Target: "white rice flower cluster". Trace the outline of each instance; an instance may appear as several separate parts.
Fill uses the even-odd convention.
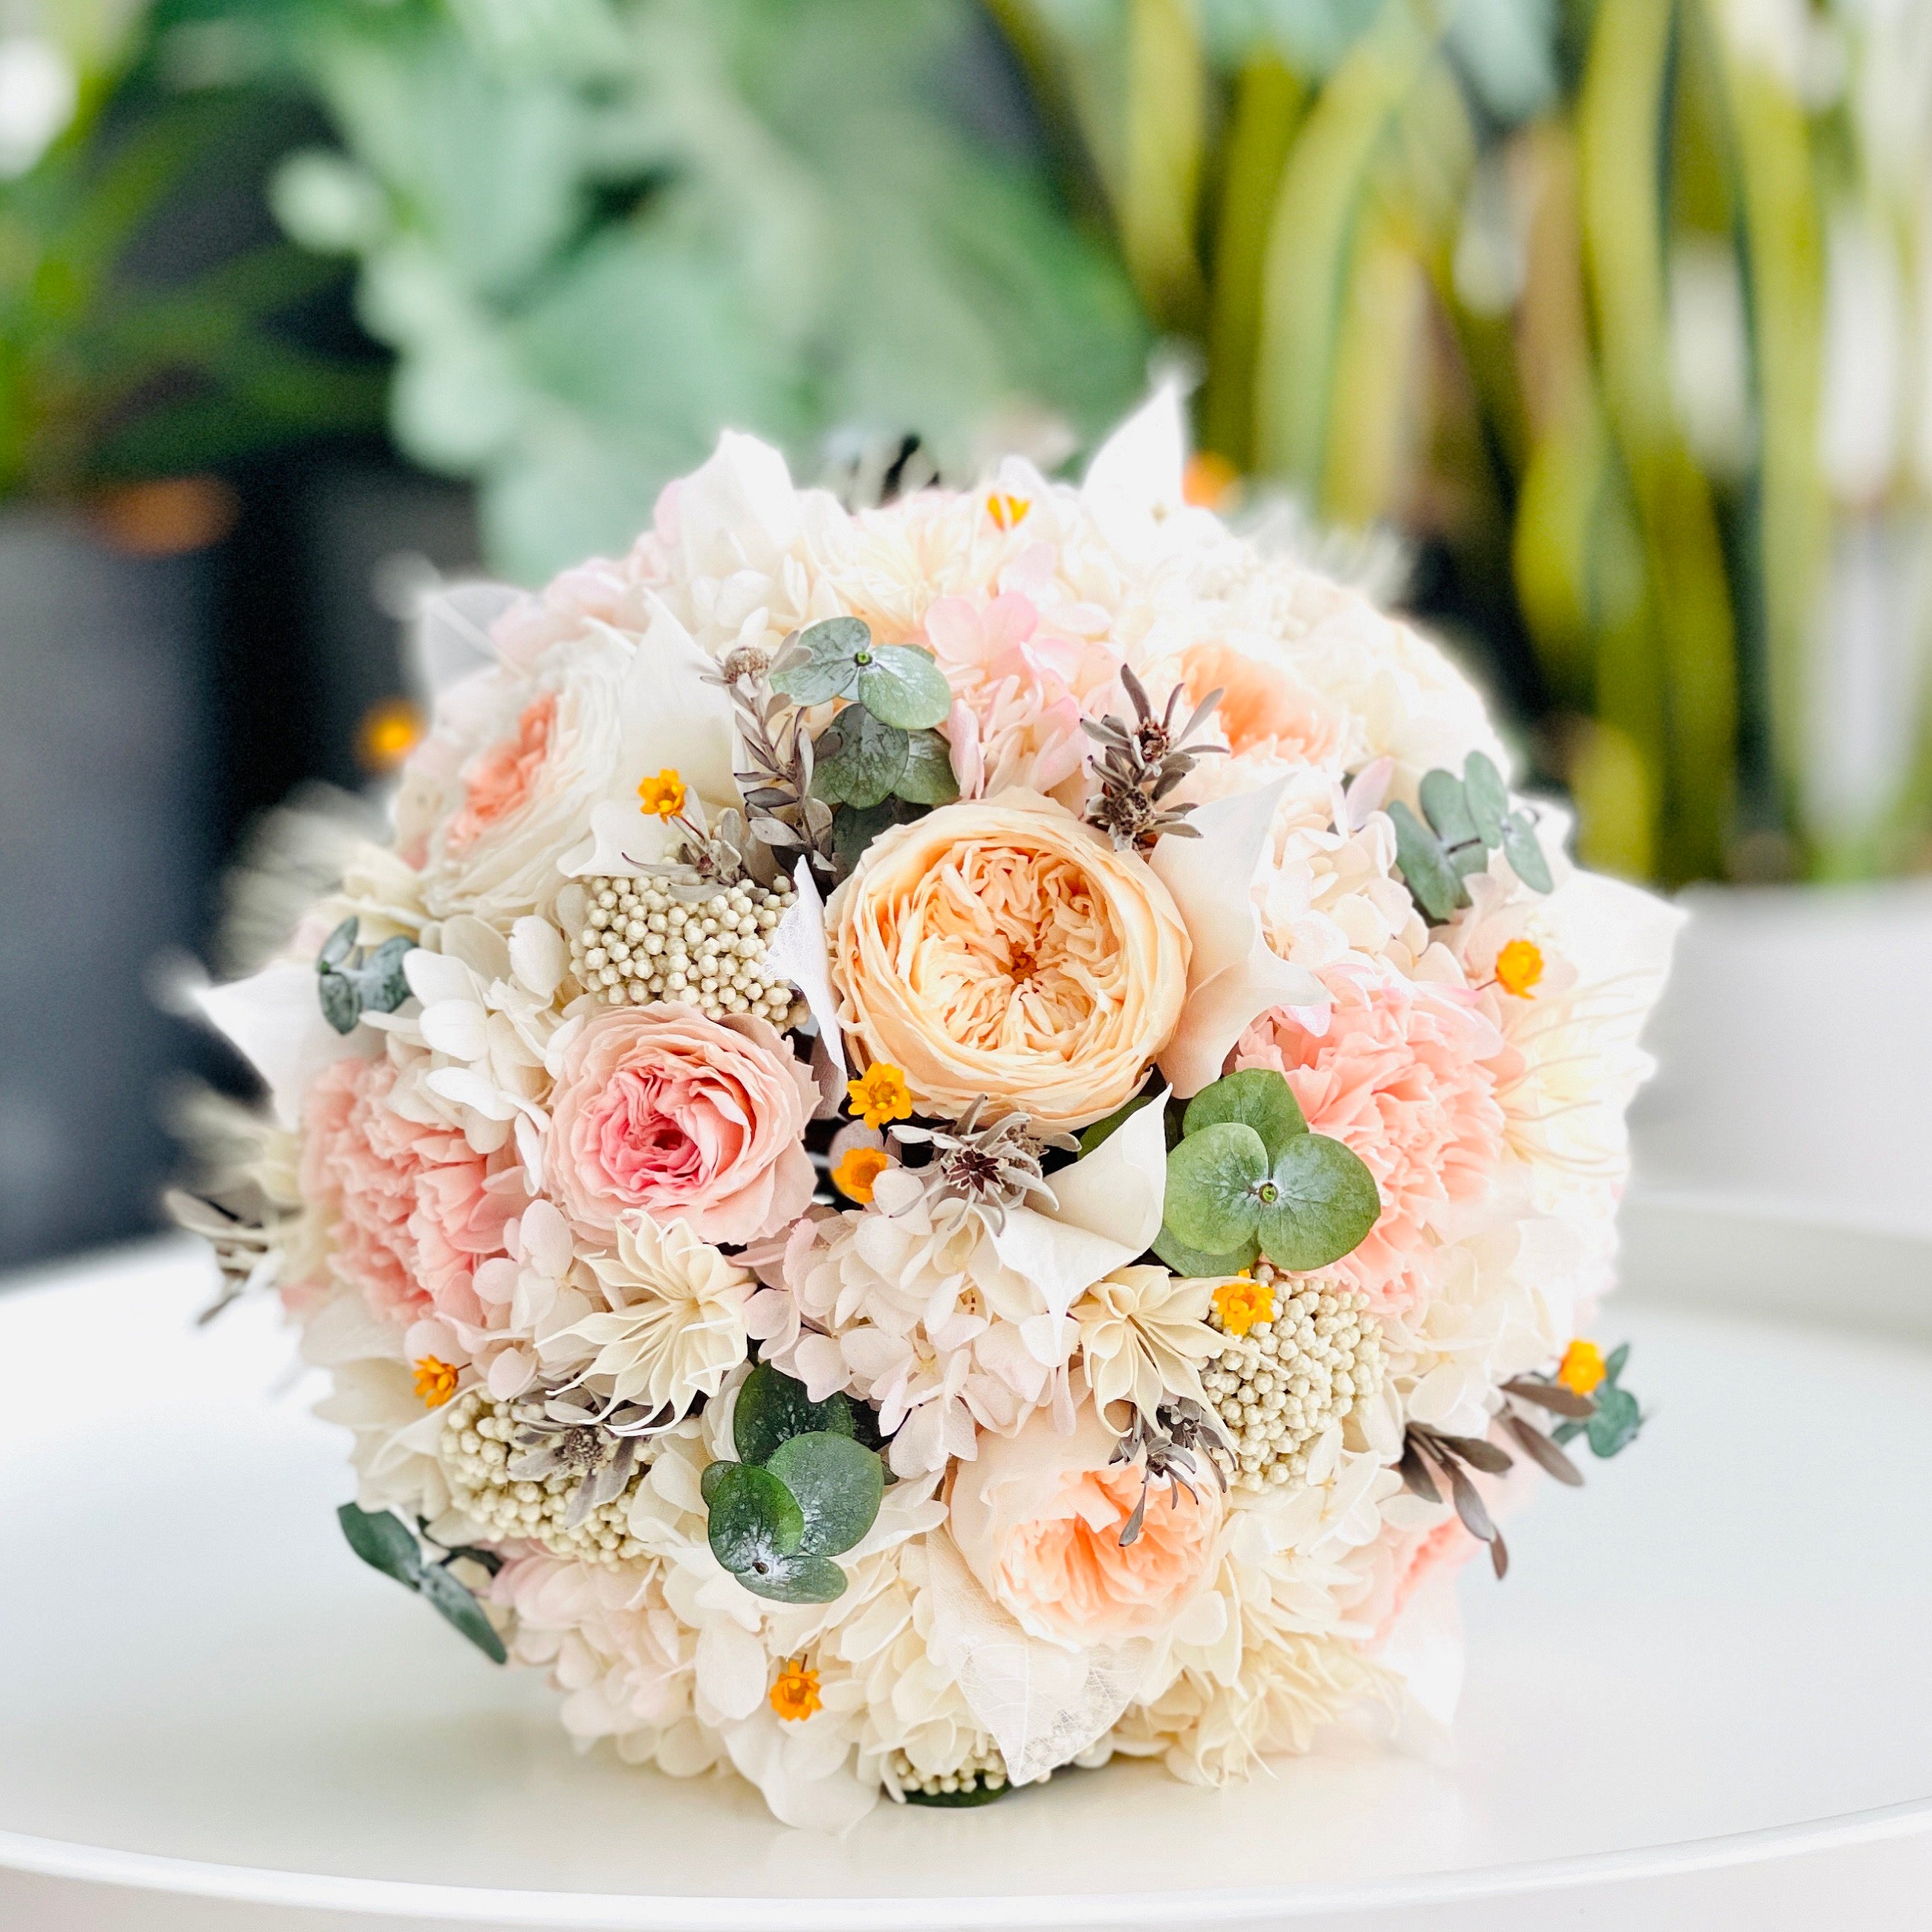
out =
[[[1234,1454],[1215,1454],[1234,1487],[1252,1491],[1306,1480],[1311,1453],[1325,1432],[1380,1392],[1385,1371],[1381,1330],[1362,1292],[1319,1277],[1296,1283],[1263,1262],[1253,1270],[1256,1283],[1272,1289],[1275,1314],[1234,1336],[1203,1373],[1202,1383],[1228,1436]],[[1210,1318],[1214,1327],[1225,1327],[1218,1307]]]
[[[491,1400],[482,1390],[472,1388],[452,1400],[437,1446],[437,1455],[448,1480],[452,1504],[493,1539],[523,1538],[536,1542],[556,1556],[607,1566],[636,1560],[645,1553],[628,1528],[628,1510],[641,1468],[616,1498],[590,1510],[573,1526],[566,1520],[584,1476],[560,1468],[540,1480],[515,1480],[508,1470],[525,1453],[514,1442],[520,1424],[514,1404]]]
[[[788,885],[773,890],[748,882],[732,886],[701,902],[682,901],[649,878],[598,875],[585,882],[590,901],[584,925],[570,935],[572,972],[580,984],[614,1006],[662,1000],[694,1006],[713,1018],[747,1013],[783,1028],[794,1004],[792,988],[766,961],[770,938],[793,900]]]
[[[889,1756],[885,1770],[892,1785],[901,1792],[916,1792],[929,1797],[1003,1790],[1007,1780],[1006,1764],[998,1748],[990,1740],[981,1739],[955,1769],[942,1774],[920,1772],[904,1751],[895,1751]]]

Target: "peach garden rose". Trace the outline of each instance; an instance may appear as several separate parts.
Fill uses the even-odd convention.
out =
[[[956,1114],[980,1094],[1056,1130],[1101,1118],[1133,1095],[1178,1023],[1186,986],[1189,935],[1168,891],[1137,856],[1120,853],[1067,810],[1035,793],[1011,790],[994,800],[958,802],[877,838],[829,907],[842,1020],[868,1059],[902,1069],[922,1112]]]
[[[801,1136],[818,1100],[811,1074],[766,1022],[743,1016],[716,1022],[687,1008],[660,1004],[593,1013],[566,1048],[554,1101],[548,1186],[569,1217],[585,1232],[609,1238],[625,1213],[640,1209],[661,1223],[683,1220],[701,1241],[746,1243],[774,1232],[803,1210],[812,1196],[814,1175]]]

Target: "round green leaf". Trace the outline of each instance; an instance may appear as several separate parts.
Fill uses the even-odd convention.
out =
[[[1466,899],[1462,879],[1450,866],[1436,837],[1418,820],[1406,804],[1398,800],[1388,806],[1388,814],[1397,836],[1397,867],[1419,907],[1432,924],[1444,923]]]
[[[1520,810],[1511,815],[1503,829],[1502,848],[1505,856],[1520,880],[1533,891],[1546,894],[1553,890],[1553,881],[1546,857],[1535,832],[1534,823],[1526,812]]]
[[[1454,847],[1478,840],[1478,835],[1462,782],[1446,770],[1436,769],[1426,772],[1419,785],[1419,800],[1429,824],[1445,846]]]
[[[1360,1159],[1341,1142],[1310,1132],[1292,1142],[1278,1160],[1270,1178],[1276,1198],[1261,1209],[1258,1227],[1262,1250],[1276,1265],[1296,1273],[1322,1269],[1354,1250],[1374,1226],[1382,1208],[1374,1178]]]
[[[852,1404],[845,1395],[836,1393],[821,1402],[812,1402],[803,1384],[767,1363],[760,1363],[753,1368],[740,1390],[734,1413],[734,1440],[742,1461],[761,1464],[788,1438],[813,1432],[828,1432],[850,1437],[856,1432]]]
[[[897,796],[909,802],[935,806],[953,802],[959,795],[948,742],[936,731],[923,730],[914,731],[909,737],[906,766],[894,786]]]
[[[728,1460],[721,1460],[706,1465],[700,1474],[700,1496],[708,1510],[712,1503],[715,1492],[719,1484],[724,1480],[726,1472],[735,1465]]]
[[[858,699],[880,722],[908,731],[936,727],[944,721],[952,707],[952,689],[932,655],[913,646],[881,645],[872,648],[869,662],[860,663],[856,686]]]
[[[1136,1112],[1152,1101],[1154,1096],[1145,1094],[1136,1096],[1108,1114],[1086,1126],[1078,1136],[1079,1154],[1083,1157],[1095,1151]]]
[[[338,1510],[338,1521],[350,1546],[364,1562],[413,1589],[419,1588],[424,1564],[417,1538],[402,1520],[390,1511],[366,1512],[353,1503],[341,1506]]]
[[[1152,1244],[1154,1254],[1176,1275],[1195,1279],[1232,1276],[1252,1265],[1258,1253],[1258,1244],[1252,1237],[1242,1247],[1227,1254],[1214,1255],[1192,1248],[1176,1238],[1171,1228],[1163,1226]]]
[[[842,1594],[848,1584],[844,1573],[837,1563],[824,1556],[800,1555],[779,1558],[765,1571],[748,1570],[736,1573],[744,1588],[761,1598],[782,1603],[802,1604],[830,1602]]]
[[[1504,823],[1508,811],[1508,790],[1496,765],[1481,751],[1472,751],[1466,759],[1463,786],[1465,798],[1476,833],[1486,848],[1494,848],[1502,842]]]
[[[340,966],[354,950],[358,929],[358,917],[352,914],[338,925],[324,940],[318,956],[318,966]]]
[[[897,727],[880,722],[864,705],[846,706],[814,747],[815,752],[836,734],[837,750],[816,756],[812,783],[813,794],[830,804],[848,804],[862,809],[878,805],[892,794],[907,770],[910,750],[908,734]]]
[[[1307,1132],[1306,1123],[1291,1086],[1282,1073],[1270,1069],[1258,1068],[1240,1071],[1217,1080],[1196,1095],[1188,1104],[1183,1122],[1183,1134],[1190,1136],[1219,1122],[1244,1122],[1258,1133],[1270,1163],[1277,1158],[1290,1139]]]
[[[326,1020],[337,1033],[345,1036],[353,1031],[359,1020],[362,1004],[355,982],[344,973],[333,969],[321,971],[317,980],[320,1007]]]
[[[799,1504],[782,1481],[761,1467],[743,1462],[726,1466],[726,1474],[716,1480],[709,1504],[708,1535],[712,1552],[723,1567],[740,1576],[770,1576],[782,1560],[797,1553],[803,1532],[803,1516]]]
[[[1606,1459],[1615,1456],[1635,1439],[1642,1422],[1640,1404],[1627,1390],[1607,1383],[1597,1390],[1597,1412],[1585,1427],[1590,1448],[1598,1458]]]
[[[423,1568],[420,1586],[422,1593],[450,1624],[496,1664],[506,1664],[508,1657],[502,1640],[476,1597],[443,1565],[433,1563]]]
[[[799,634],[794,650],[770,674],[772,688],[802,704],[812,705],[853,694],[859,674],[855,656],[870,644],[870,630],[862,620],[848,616],[825,620],[808,627]]]
[[[1210,1254],[1224,1253],[1240,1247],[1253,1237],[1261,1208],[1256,1191],[1269,1175],[1269,1160],[1259,1134],[1243,1121],[1216,1123],[1184,1138],[1168,1158],[1164,1215],[1166,1225],[1188,1246]]]
[[[884,1474],[880,1457],[848,1436],[817,1431],[790,1437],[776,1450],[763,1466],[783,1483],[799,1504],[805,1525],[799,1550],[804,1555],[829,1556],[851,1548],[863,1538],[876,1520],[884,1492]]]

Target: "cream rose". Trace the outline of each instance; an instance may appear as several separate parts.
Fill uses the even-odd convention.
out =
[[[1140,1534],[1124,1546],[1120,1534],[1142,1496],[1144,1473],[1140,1464],[1111,1462],[1118,1439],[1089,1404],[1083,1406],[1072,1436],[1058,1433],[1048,1412],[1040,1412],[1014,1436],[980,1436],[976,1460],[957,1465],[948,1523],[953,1543],[989,1597],[1034,1636],[1070,1648],[1118,1644],[1167,1631],[1193,1601],[1212,1573],[1224,1499],[1210,1472],[1192,1490],[1156,1478],[1148,1492]]]
[[[876,838],[829,907],[842,1022],[866,1058],[898,1066],[922,1108],[953,1115],[981,1095],[1055,1128],[1076,1126],[1103,1117],[1133,1095],[1180,1022],[1191,948],[1186,929],[1167,889],[1139,858],[1118,852],[1065,808],[1034,793],[1012,790],[994,800],[957,802]]]

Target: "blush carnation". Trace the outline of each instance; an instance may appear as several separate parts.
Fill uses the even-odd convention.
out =
[[[475,1312],[471,1278],[479,1260],[503,1252],[505,1224],[521,1202],[517,1191],[492,1186],[489,1161],[448,1124],[406,1118],[394,1105],[398,1070],[390,1060],[350,1056],[334,1060],[317,1076],[306,1099],[300,1179],[304,1194],[320,1207],[328,1228],[332,1271],[362,1292],[372,1310],[404,1324],[436,1310],[466,1318]]]
[[[704,1242],[742,1244],[772,1233],[804,1210],[815,1183],[802,1136],[818,1100],[810,1074],[767,1023],[741,1015],[717,1022],[681,1006],[658,1004],[594,1013],[566,1047],[554,1097],[548,1186],[584,1233],[609,1240],[622,1214],[640,1209],[661,1224],[682,1220]]]
[[[1409,1306],[1422,1290],[1418,1273],[1452,1208],[1480,1200],[1491,1189],[1504,1155],[1506,1122],[1496,1094],[1498,1069],[1508,1050],[1495,1025],[1456,989],[1391,979],[1360,985],[1337,971],[1324,976],[1334,1000],[1324,1034],[1312,1034],[1291,1009],[1276,1008],[1255,1021],[1236,1045],[1234,1068],[1273,1068],[1286,1076],[1311,1129],[1345,1142],[1371,1170],[1383,1209],[1368,1238],[1336,1266],[1380,1311]]]

